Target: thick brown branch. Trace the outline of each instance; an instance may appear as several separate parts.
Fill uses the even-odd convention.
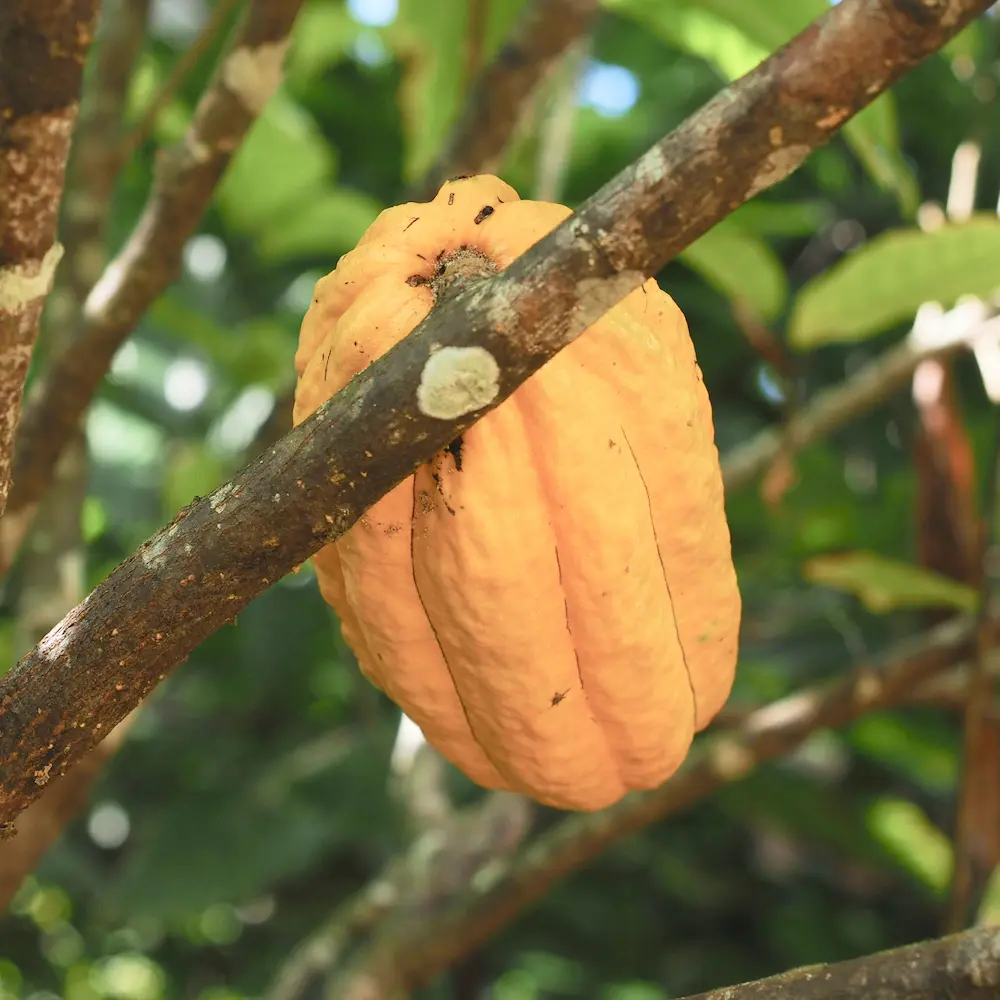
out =
[[[892,706],[907,700],[913,689],[969,658],[975,651],[975,622],[970,618],[956,618],[917,638],[906,641],[887,654],[880,669],[864,667],[846,668],[835,682],[789,696],[750,714],[739,727],[700,740],[680,772],[662,787],[649,793],[634,794],[602,813],[575,815],[558,823],[528,845],[506,866],[493,868],[488,887],[482,873],[453,896],[439,900],[434,912],[422,908],[418,917],[395,923],[387,933],[376,935],[355,965],[338,982],[338,990],[327,994],[331,1000],[347,996],[364,981],[375,987],[371,995],[392,995],[393,990],[413,990],[475,948],[548,892],[553,884],[592,860],[614,842],[702,799],[729,782],[741,779],[761,763],[787,755],[817,730],[843,726],[864,713]],[[285,994],[280,1000],[303,1000]]]
[[[991,1000],[1000,994],[1000,928],[988,928],[903,947],[840,963],[802,968],[762,980],[691,996],[685,1000],[869,1000]]]
[[[0,52],[0,515],[5,507],[10,487],[14,436],[18,426],[23,388],[43,306],[61,251],[56,242],[57,219],[72,131],[76,120],[83,67],[91,43],[98,0],[7,0],[4,25],[6,32]]]
[[[106,258],[105,235],[117,167],[114,151],[118,139],[128,82],[143,44],[150,0],[105,0],[91,71],[87,77],[69,162],[60,235],[65,252],[43,319],[43,335],[50,349],[61,349],[79,319],[87,293],[99,276]],[[61,456],[53,488],[41,503],[33,534],[26,543],[18,599],[17,649],[21,652],[34,646],[85,594],[85,563],[80,517],[87,481],[87,458],[84,438],[80,432]],[[116,752],[127,727],[127,719],[47,794],[41,796],[16,820],[17,839],[0,846],[0,912],[4,911],[26,875],[32,872],[65,826],[86,803],[105,762]]]
[[[88,299],[82,326],[44,374],[26,406],[18,441],[9,511],[17,531],[6,531],[1,562],[8,565],[23,532],[23,512],[36,504],[50,487],[55,465],[110,366],[112,358],[151,303],[173,281],[179,269],[185,243],[196,230],[218,182],[244,136],[280,81],[284,52],[301,0],[253,0],[210,86],[198,104],[193,122],[181,144],[159,157],[151,196],[130,238],[115,260],[110,263]]]
[[[499,402],[603,313],[736,206],[794,169],[812,146],[822,144],[847,117],[989,5],[989,0],[943,0],[918,7],[902,0],[841,0],[824,18],[706,106],[611,182],[503,273],[443,304],[412,333],[271,449],[208,498],[190,506],[116,570],[0,682],[0,822],[9,822],[37,795],[40,788],[85,754],[199,643],[283,574],[349,529],[369,506]],[[487,352],[497,364],[496,395],[476,399],[477,408],[447,419],[420,410],[424,378],[436,382],[452,357],[458,383],[470,348],[477,361]],[[112,329],[117,310],[100,310]]]
[[[461,117],[452,131],[437,160],[411,194],[414,199],[430,198],[449,176],[488,172],[493,169],[538,85],[567,49],[591,27],[599,8],[598,0],[531,0],[495,59],[479,76]]]

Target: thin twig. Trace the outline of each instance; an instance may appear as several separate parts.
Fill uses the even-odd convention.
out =
[[[598,0],[530,0],[494,61],[480,74],[462,114],[445,143],[437,160],[410,195],[415,200],[432,197],[442,182],[450,176],[486,172],[494,167],[536,89],[569,46],[588,31],[598,12]]]
[[[194,69],[212,46],[233,13],[244,0],[219,0],[197,36],[179,55],[159,89],[143,112],[139,120],[123,138],[117,150],[112,155],[119,170],[131,157],[138,147],[150,138],[163,111],[175,96]]]
[[[822,19],[713,100],[619,175],[501,273],[441,304],[408,336],[369,366],[273,448],[205,499],[189,505],[109,576],[0,681],[0,823],[10,823],[43,788],[84,755],[202,641],[272,583],[351,528],[371,505],[514,392],[517,387],[607,311],[734,208],[795,169],[811,148],[824,144],[856,110],[989,6],[989,0],[950,0],[916,11],[906,0],[841,0]],[[421,409],[421,379],[428,361],[442,349],[473,347],[496,363],[495,394],[453,419]],[[104,345],[122,327],[98,294],[93,313],[106,319]],[[242,59],[260,69],[260,47]],[[833,121],[830,106],[844,111]]]
[[[422,909],[417,917],[396,921],[391,930],[379,933],[326,995],[331,1000],[347,997],[364,982],[372,989],[371,996],[392,995],[393,991],[416,989],[465,955],[547,893],[553,884],[592,860],[613,843],[712,794],[726,784],[742,779],[760,764],[787,755],[818,730],[842,727],[865,713],[891,707],[906,699],[912,690],[975,655],[975,620],[962,616],[900,644],[886,654],[879,669],[862,664],[837,672],[832,682],[788,696],[751,714],[738,728],[699,740],[681,770],[659,790],[631,795],[604,812],[570,816],[538,836],[508,863],[479,874],[450,899],[442,900],[432,914]],[[993,622],[992,640],[998,639],[997,622]],[[304,1000],[286,995],[280,1000]]]
[[[252,0],[234,39],[198,107],[184,140],[159,158],[152,191],[141,216],[125,246],[108,266],[88,299],[83,324],[43,374],[27,402],[18,439],[9,512],[0,524],[0,573],[9,566],[20,545],[37,503],[50,487],[56,462],[102,381],[115,354],[151,303],[174,279],[180,267],[184,245],[196,229],[231,158],[282,78],[282,64],[289,34],[302,0]]]
[[[0,175],[0,516],[6,506],[11,485],[14,438],[20,418],[22,394],[43,307],[62,251],[56,240],[57,220],[72,132],[77,118],[82,71],[93,35],[98,0],[82,0],[68,9],[60,0],[6,0],[1,28],[6,29],[0,53]]]
[[[926,312],[919,318],[910,336],[863,367],[843,382],[817,393],[782,427],[766,429],[728,452],[722,462],[726,487],[730,490],[742,487],[768,468],[783,451],[794,452],[830,434],[873,408],[907,385],[918,365],[928,358],[944,357],[975,345],[979,340],[996,342],[1000,337],[1000,320],[993,307],[981,302],[964,302],[940,316]]]

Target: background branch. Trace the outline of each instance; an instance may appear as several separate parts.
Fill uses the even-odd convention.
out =
[[[496,863],[465,881],[451,897],[440,895],[433,910],[425,908],[384,923],[327,995],[332,999],[352,996],[365,983],[375,998],[419,987],[475,948],[548,892],[554,883],[591,861],[615,842],[716,792],[723,785],[743,778],[762,763],[787,755],[817,730],[843,726],[863,714],[903,703],[918,686],[943,674],[975,655],[976,627],[972,617],[958,617],[887,652],[879,669],[863,664],[845,668],[835,681],[790,695],[750,714],[738,728],[700,739],[677,775],[655,791],[631,795],[601,813],[575,815],[559,822],[531,842],[508,863]],[[268,1000],[304,1000],[304,995],[284,993]],[[991,637],[997,638],[995,621]]]
[[[923,7],[918,20],[903,0],[843,0],[823,18],[722,93],[613,179],[568,219],[495,278],[452,299],[264,455],[207,498],[191,505],[124,562],[0,681],[0,821],[9,824],[49,781],[60,776],[116,725],[199,643],[281,576],[349,529],[369,506],[489,410],[611,307],[732,209],[794,170],[811,149],[826,142],[851,114],[989,6],[989,0],[953,0]],[[498,364],[497,393],[488,404],[454,420],[435,419],[419,410],[416,392],[431,348],[481,346]],[[87,306],[105,318],[105,334],[123,328],[98,287]],[[244,53],[259,70],[261,50],[280,57],[281,43]],[[825,109],[832,105],[845,109],[834,121]],[[381,442],[377,456],[367,448],[371,441]]]
[[[124,137],[113,155],[119,165],[123,165],[142,144],[152,135],[161,114],[174,98],[186,79],[213,44],[242,0],[219,0],[194,41],[184,48],[172,66],[167,77],[143,112],[139,120]]]
[[[13,445],[20,415],[23,389],[44,303],[61,251],[55,241],[59,208],[71,135],[77,116],[83,67],[93,34],[98,0],[77,0],[68,8],[58,0],[8,0],[3,27],[7,29],[0,52],[0,331],[0,515],[5,508],[10,489]]]
[[[479,76],[461,117],[445,143],[437,160],[411,194],[413,200],[430,199],[448,176],[489,172],[495,165],[540,83],[569,47],[590,29],[599,9],[598,0],[529,0],[528,5],[495,59]]]
[[[817,393],[795,413],[785,425],[761,431],[748,441],[729,450],[722,460],[726,489],[740,488],[762,473],[783,453],[791,453],[819,440],[872,409],[909,384],[915,370],[924,360],[949,356],[980,341],[996,341],[1000,336],[1000,318],[992,305],[976,300],[961,303],[944,314],[932,309],[923,310],[909,336],[860,369],[846,380]]]
[[[197,228],[218,183],[239,144],[281,80],[281,68],[289,34],[302,0],[252,0],[231,44],[199,105],[184,140],[159,158],[151,194],[133,232],[116,258],[109,264],[87,300],[83,322],[64,351],[54,358],[29,398],[18,437],[9,517],[0,523],[0,571],[11,563],[35,507],[51,485],[55,465],[104,377],[117,350],[158,295],[175,279],[180,267],[184,245]]]

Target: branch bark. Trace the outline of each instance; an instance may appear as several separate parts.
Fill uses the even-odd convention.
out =
[[[6,29],[0,54],[0,515],[5,508],[10,488],[14,437],[19,422],[23,389],[42,311],[62,250],[56,242],[57,221],[71,136],[77,116],[83,67],[92,38],[99,0],[9,0],[2,27]]]
[[[105,375],[114,356],[147,308],[174,279],[180,268],[184,244],[196,230],[223,173],[245,135],[281,80],[281,68],[290,30],[303,0],[252,0],[233,41],[197,108],[186,138],[159,158],[153,188],[141,217],[121,252],[107,267],[88,298],[82,323],[66,348],[53,361],[27,403],[18,439],[8,517],[0,525],[0,570],[8,566],[22,539],[33,509],[51,486],[55,465]]]
[[[461,117],[442,149],[438,159],[412,193],[413,200],[429,200],[448,176],[488,172],[499,158],[538,85],[569,47],[581,36],[588,32],[600,9],[597,0],[531,0],[495,59],[479,76]]]
[[[990,1000],[1000,993],[1000,928],[988,928],[899,948],[844,962],[797,969],[766,979],[691,996],[685,1000],[868,1000]]]
[[[62,349],[79,320],[87,294],[100,274],[106,259],[106,230],[118,164],[115,154],[129,79],[143,45],[150,0],[106,0],[101,17],[92,70],[87,78],[69,160],[61,232],[65,252],[43,319],[43,336],[49,349]],[[57,464],[54,487],[43,500],[24,552],[15,644],[19,652],[32,648],[85,593],[85,554],[79,515],[86,493],[88,464],[85,439],[78,431]],[[61,781],[17,818],[15,829],[20,836],[0,847],[0,914],[6,909],[25,876],[33,871],[68,822],[86,805],[92,788],[107,761],[118,751],[132,714],[107,737]]]
[[[369,506],[489,410],[624,296],[737,206],[795,169],[812,148],[826,142],[852,113],[990,6],[990,0],[926,0],[918,8],[909,0],[843,0],[814,25],[717,97],[587,201],[577,212],[498,276],[450,300],[285,438],[207,498],[190,505],[119,567],[0,681],[0,822],[8,824],[41,790],[87,752],[203,640],[281,576],[348,530]],[[439,419],[419,408],[426,363],[441,348],[486,350],[498,364],[496,394],[455,419]],[[111,330],[118,311],[102,309]]]
[[[416,989],[478,946],[546,894],[555,883],[591,861],[619,839],[686,808],[731,782],[741,779],[760,764],[787,755],[818,730],[842,727],[863,714],[907,702],[915,688],[967,662],[976,653],[976,624],[972,617],[957,617],[920,636],[906,640],[886,653],[879,668],[861,664],[836,672],[837,680],[790,695],[751,713],[738,727],[700,739],[677,775],[655,791],[631,795],[602,813],[573,815],[548,829],[507,863],[493,863],[470,878],[452,895],[439,894],[433,907],[423,906],[400,919],[385,923],[348,968],[337,970],[333,958],[326,969],[337,976],[325,994],[331,1000],[360,995],[382,997]],[[267,1000],[305,1000],[304,994],[285,993]],[[995,644],[1000,623],[994,620],[991,634]]]

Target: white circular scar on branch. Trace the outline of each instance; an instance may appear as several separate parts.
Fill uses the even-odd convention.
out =
[[[434,351],[425,363],[417,391],[418,410],[426,416],[442,420],[452,420],[480,409],[494,400],[499,392],[500,367],[490,352],[479,346],[465,347],[444,347]]]

